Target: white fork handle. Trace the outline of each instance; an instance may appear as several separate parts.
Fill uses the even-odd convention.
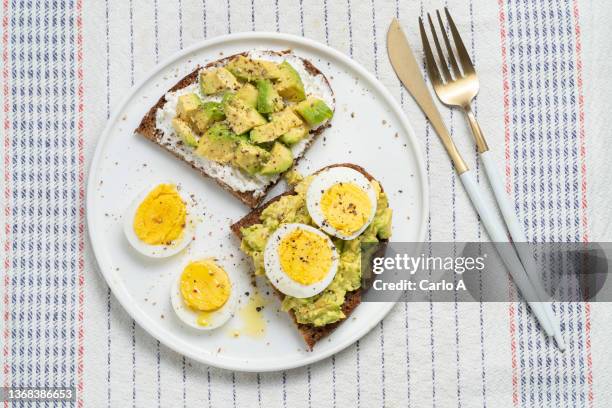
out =
[[[491,186],[498,205],[500,209],[506,225],[514,242],[527,242],[526,236],[510,200],[506,192],[502,182],[503,178],[500,175],[497,169],[494,158],[489,150],[480,154],[490,186]],[[559,321],[555,315],[550,302],[545,302],[549,297],[544,289],[540,278],[537,273],[537,267],[532,253],[526,245],[515,245],[519,257],[524,267],[528,278],[536,291],[537,299],[543,300],[542,305],[548,315],[555,339],[562,350],[565,348]]]
[[[525,270],[512,246],[502,244],[509,242],[509,240],[504,227],[491,204],[484,200],[472,171],[468,170],[459,176],[472,203],[479,215],[483,224],[496,248],[496,249],[507,268],[515,284],[526,299],[537,299],[535,291],[526,274]],[[540,302],[535,302],[527,301],[528,304],[542,327],[548,336],[552,335],[553,331],[543,306]]]

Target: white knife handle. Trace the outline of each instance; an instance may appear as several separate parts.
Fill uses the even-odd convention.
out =
[[[480,217],[482,222],[497,250],[502,260],[506,266],[515,284],[526,299],[537,299],[534,289],[516,253],[511,245],[503,244],[509,242],[505,229],[494,209],[488,202],[484,200],[480,192],[480,188],[472,172],[469,170],[459,176],[469,197]],[[529,305],[540,324],[548,336],[552,335],[553,331],[550,323],[546,315],[543,305],[539,302],[528,301]]]
[[[483,163],[488,180],[511,236],[515,243],[527,242],[526,236],[520,222],[502,182],[503,179],[498,171],[494,158],[489,150],[479,154]],[[533,286],[539,300],[543,301],[542,306],[547,313],[556,339],[561,349],[565,348],[564,347],[559,321],[556,317],[550,303],[548,302],[549,296],[544,289],[542,282],[537,272],[537,267],[532,253],[526,245],[515,245],[519,257],[524,267],[528,278]]]
[[[491,186],[495,197],[511,236],[514,242],[527,242],[526,236],[507,193],[503,185],[502,180],[490,151],[487,151],[480,154],[489,183]],[[536,273],[537,269],[533,256],[525,245],[516,245],[517,251],[522,262],[525,267],[527,274],[533,285],[538,295],[538,299],[545,300],[548,296],[542,286],[541,281]]]

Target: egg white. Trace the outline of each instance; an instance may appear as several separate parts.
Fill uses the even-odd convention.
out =
[[[234,316],[237,304],[237,289],[225,265],[215,259],[215,263],[225,270],[230,280],[231,288],[230,296],[226,303],[218,309],[210,313],[207,327],[197,323],[198,316],[201,312],[192,309],[185,304],[180,289],[181,276],[187,264],[193,262],[193,260],[185,264],[178,273],[172,285],[170,294],[172,306],[175,313],[180,320],[192,328],[203,331],[213,330],[225,324],[230,318]]]
[[[375,216],[377,205],[376,192],[370,181],[360,172],[352,168],[339,166],[326,169],[315,175],[306,192],[306,203],[309,214],[313,221],[324,231],[329,234],[344,240],[350,240],[355,238],[361,234],[370,224]],[[367,220],[362,227],[351,235],[347,235],[337,230],[326,221],[321,205],[321,200],[324,193],[330,188],[339,183],[354,183],[366,193],[371,203],[371,211]]]
[[[272,233],[268,239],[264,252],[264,267],[267,278],[272,284],[276,288],[284,294],[298,298],[305,298],[313,296],[323,291],[332,281],[337,271],[339,259],[337,251],[334,245],[328,236],[324,233],[313,227],[304,224],[294,223],[282,225]],[[300,229],[312,232],[324,238],[332,252],[332,264],[327,274],[323,280],[309,285],[305,285],[295,281],[284,272],[280,262],[278,251],[279,244],[283,237],[297,229]]]
[[[195,204],[190,204],[189,194],[177,187],[178,192],[186,206],[186,220],[185,227],[181,236],[169,245],[152,245],[144,242],[136,235],[133,225],[134,219],[138,208],[149,193],[155,188],[161,184],[171,184],[176,185],[176,183],[166,181],[157,183],[149,186],[137,195],[124,214],[123,221],[123,227],[125,236],[132,247],[137,251],[143,255],[154,258],[162,258],[169,257],[176,254],[185,248],[193,241],[195,234],[198,220],[195,214]]]

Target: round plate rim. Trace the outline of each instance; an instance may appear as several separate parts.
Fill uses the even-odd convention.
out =
[[[102,158],[105,143],[116,121],[137,92],[148,82],[158,74],[176,61],[196,51],[217,45],[224,42],[233,42],[242,40],[285,41],[290,49],[292,44],[297,44],[331,56],[354,70],[381,93],[384,99],[398,118],[402,127],[406,128],[411,149],[418,161],[418,175],[422,189],[420,198],[422,211],[418,233],[419,241],[424,240],[429,209],[429,194],[423,154],[419,146],[413,129],[398,103],[385,86],[372,74],[355,61],[339,51],[313,40],[295,35],[272,32],[249,32],[225,35],[198,42],[170,56],[160,63],[135,86],[124,97],[108,120],[102,133],[96,142],[96,146],[90,166],[87,180],[86,205],[87,228],[89,239],[99,271],[115,297],[130,316],[149,334],[174,351],[202,363],[229,370],[248,372],[269,372],[296,368],[317,362],[337,353],[359,340],[381,321],[394,306],[395,302],[380,303],[380,309],[373,320],[355,329],[355,334],[323,352],[314,352],[308,357],[257,367],[246,365],[242,361],[230,359],[220,359],[181,350],[173,343],[162,335],[156,335],[155,324],[146,314],[141,314],[130,303],[129,293],[122,284],[113,281],[107,274],[104,262],[101,258],[101,244],[92,237],[95,233],[94,222],[91,208],[94,208],[94,190],[98,172],[96,171]]]

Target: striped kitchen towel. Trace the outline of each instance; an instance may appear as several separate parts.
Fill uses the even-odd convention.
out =
[[[561,354],[542,335],[524,304],[398,304],[385,320],[360,341],[335,356],[309,367],[269,374],[234,373],[198,364],[170,351],[136,325],[116,302],[98,271],[86,234],[84,198],[88,165],[99,136],[113,108],[135,82],[161,60],[203,39],[238,31],[280,31],[312,38],[346,53],[375,74],[392,91],[413,124],[424,151],[431,191],[428,239],[438,241],[487,239],[436,137],[394,75],[386,56],[385,33],[392,16],[399,18],[416,50],[421,50],[416,18],[437,7],[449,6],[463,34],[479,72],[481,91],[476,104],[477,115],[504,170],[506,183],[531,241],[567,241],[610,240],[612,185],[606,178],[612,153],[605,130],[612,128],[607,90],[612,86],[610,5],[606,2],[523,0],[474,1],[304,0],[68,0],[46,1],[2,0],[1,46],[2,70],[2,208],[3,273],[0,306],[0,385],[5,386],[75,386],[77,393],[76,405],[96,407],[152,406],[267,407],[423,407],[519,407],[611,407],[612,356],[607,347],[612,336],[612,315],[609,304],[555,303],[569,347]],[[463,118],[450,110],[442,112],[463,153],[474,150]],[[468,156],[468,165],[480,172],[475,153]]]

